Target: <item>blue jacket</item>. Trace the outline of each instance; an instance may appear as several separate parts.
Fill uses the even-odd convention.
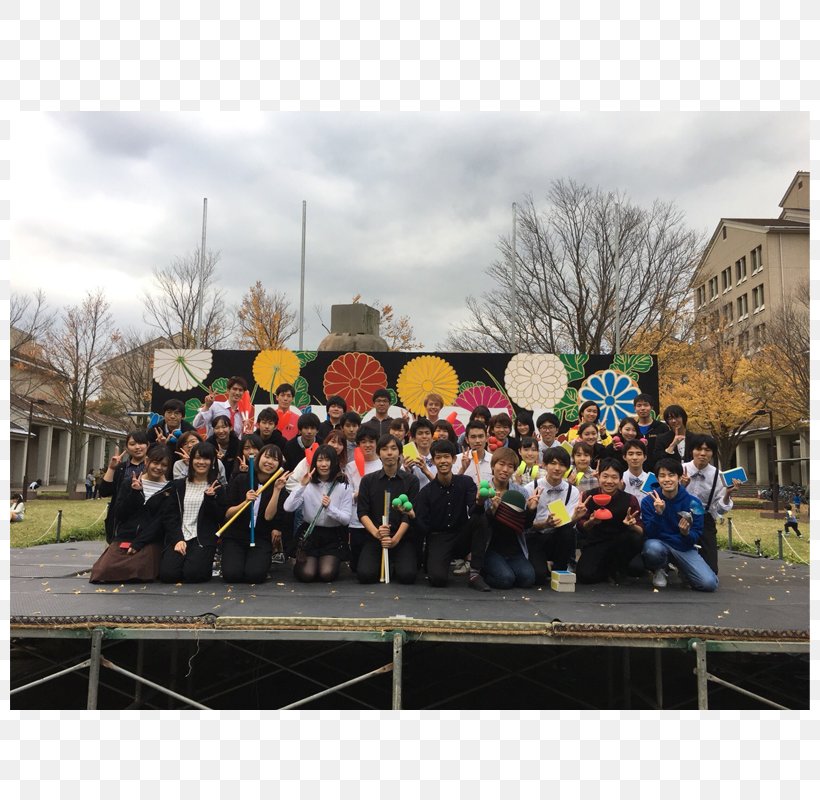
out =
[[[702,536],[704,521],[704,509],[701,501],[687,492],[681,485],[675,497],[670,499],[664,496],[665,508],[661,516],[656,513],[652,495],[647,495],[641,502],[641,515],[644,527],[645,537],[649,539],[655,538],[678,550],[691,550]],[[688,535],[681,534],[678,524],[680,511],[688,511],[694,516]]]

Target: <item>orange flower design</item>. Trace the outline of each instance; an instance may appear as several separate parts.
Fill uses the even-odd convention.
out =
[[[351,352],[340,356],[331,363],[325,373],[323,385],[325,396],[338,395],[345,399],[349,409],[361,414],[372,407],[372,392],[379,388],[385,388],[387,384],[387,377],[380,363],[367,353]]]

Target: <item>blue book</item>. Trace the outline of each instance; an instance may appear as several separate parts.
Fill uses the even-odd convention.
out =
[[[647,494],[660,489],[660,485],[654,473],[650,472],[647,477],[645,481],[641,487],[641,491]]]
[[[720,473],[722,479],[727,487],[731,486],[733,481],[737,480],[743,483],[748,482],[748,478],[744,468],[738,467],[733,469]]]

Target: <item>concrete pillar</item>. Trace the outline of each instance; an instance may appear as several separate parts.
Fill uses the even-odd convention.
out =
[[[761,437],[754,440],[755,453],[756,479],[758,485],[764,486],[768,486],[770,481],[769,472],[768,439]]]
[[[51,483],[51,453],[53,430],[52,426],[48,425],[39,427],[39,438],[37,452],[36,468],[32,468],[35,473],[34,477],[41,477],[45,486]]]
[[[801,430],[799,434],[800,445],[799,450],[799,457],[802,459],[810,459],[810,439],[808,430]],[[801,460],[799,473],[800,475],[799,483],[803,486],[808,486],[809,480],[808,468],[809,464],[807,460]]]
[[[791,442],[793,434],[779,435],[775,436],[776,442],[776,459],[786,459],[791,457]],[[778,484],[783,485],[791,483],[791,471],[789,463],[778,463],[778,468],[776,473],[778,476]]]
[[[744,441],[737,446],[735,452],[736,467],[745,469],[749,476],[749,467],[748,458],[747,443]]]
[[[55,483],[62,484],[67,483],[68,477],[69,460],[71,436],[69,430],[58,430],[58,447],[55,471]]]
[[[12,440],[10,443],[10,485],[13,487],[20,487],[23,485],[24,473],[24,460],[25,456],[26,442],[22,440]],[[34,479],[30,478],[29,482]]]
[[[105,456],[105,438],[102,436],[91,436],[90,461],[89,467],[94,471],[104,466]]]

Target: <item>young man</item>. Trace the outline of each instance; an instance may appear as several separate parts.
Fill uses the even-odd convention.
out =
[[[350,463],[354,457],[354,452],[357,445],[357,436],[361,423],[361,419],[360,415],[353,411],[348,411],[341,417],[341,429],[345,437],[347,444],[347,458],[346,463]]]
[[[298,424],[299,414],[291,410],[291,406],[295,396],[295,387],[288,383],[282,383],[275,390],[275,396],[277,404],[277,413],[279,420],[277,428],[285,439],[289,441],[295,438],[298,434]]]
[[[621,460],[609,458],[602,461],[599,468],[599,488],[583,494],[581,502],[586,508],[576,527],[583,542],[576,570],[577,581],[581,583],[598,583],[617,577],[618,572],[626,572],[639,577],[643,572],[642,564],[630,564],[641,554],[643,530],[640,517],[640,508],[636,498],[620,489],[623,472]],[[595,512],[600,508],[604,508],[611,513],[611,518],[606,520],[598,519]],[[607,495],[610,499],[606,505],[598,506],[592,498],[598,495]]]
[[[594,448],[586,442],[581,439],[576,438],[572,447],[572,459],[573,467],[568,479],[578,488],[580,492],[590,491],[598,486],[597,473],[594,468],[593,460],[594,456]]]
[[[410,430],[410,434],[419,456],[414,459],[404,459],[404,467],[418,477],[420,489],[435,478],[434,460],[430,451],[433,442],[434,426],[427,418],[421,417],[412,423]]]
[[[553,446],[558,435],[559,423],[558,417],[554,414],[550,412],[544,412],[537,418],[536,423],[540,439],[539,447],[540,457],[543,461],[544,453]]]
[[[193,428],[207,427],[206,439],[214,433],[210,421],[218,416],[228,416],[232,427],[237,436],[241,438],[245,430],[246,416],[238,410],[238,405],[244,393],[247,389],[247,381],[240,376],[233,376],[228,379],[227,396],[227,401],[216,401],[213,393],[209,393],[205,398],[202,406],[193,421]]]
[[[726,487],[719,476],[719,470],[712,462],[717,451],[717,444],[713,437],[703,434],[692,434],[692,460],[683,465],[684,472],[681,478],[681,484],[692,495],[698,498],[706,511],[701,539],[701,549],[700,554],[715,574],[718,574],[718,551],[716,533],[716,520],[733,508],[733,495],[740,483],[735,481],[731,487]]]
[[[704,518],[704,509],[701,502],[680,485],[683,468],[680,462],[672,458],[664,458],[656,464],[656,474],[661,488],[661,492],[654,491],[641,501],[641,514],[644,526],[645,538],[642,553],[645,566],[653,572],[653,586],[659,589],[667,586],[666,566],[671,561],[696,591],[714,592],[718,586],[718,578],[695,548],[702,535]]]
[[[364,477],[381,469],[382,465],[377,453],[377,438],[373,430],[364,426],[360,427],[356,425],[355,441],[363,457],[358,463],[354,455],[350,454],[346,462],[345,473],[352,490],[354,506],[357,503],[361,482]],[[350,566],[352,571],[357,572],[359,557],[363,547],[367,541],[368,536],[357,514],[353,513],[349,524],[350,534],[350,547],[351,553]],[[347,426],[345,422],[343,429]]]
[[[687,430],[688,415],[681,406],[675,404],[666,407],[663,413],[663,417],[670,430],[657,436],[653,456],[651,462],[653,467],[659,460],[670,458],[678,460],[681,464],[691,460],[693,438],[695,434]]]
[[[627,465],[627,469],[622,478],[625,492],[635,497],[639,505],[647,493],[641,489],[650,474],[644,468],[646,457],[646,445],[641,441],[636,439],[627,443],[624,447],[623,457]]]
[[[491,417],[488,427],[489,434],[493,436],[500,442],[499,446],[509,448],[518,451],[518,440],[511,437],[512,427],[512,420],[508,414],[503,412]]]
[[[343,416],[347,411],[347,405],[345,400],[337,394],[328,398],[326,405],[327,419],[323,422],[321,422],[318,430],[317,439],[320,443],[324,443],[327,436],[332,430],[341,428],[341,421]]]
[[[486,451],[487,438],[486,427],[482,422],[472,421],[467,424],[465,431],[465,439],[468,449],[461,455],[457,470],[459,475],[466,475],[473,480],[477,489],[481,481],[488,481],[492,480],[491,455]],[[476,472],[476,455],[478,462],[478,476]]]
[[[425,417],[433,425],[438,421],[440,412],[444,405],[443,397],[439,394],[435,393],[429,393],[424,399],[423,403],[425,410]]]
[[[277,428],[279,420],[277,413],[272,407],[268,407],[261,410],[256,418],[257,426],[255,433],[262,439],[263,446],[269,444],[276,444],[284,452],[287,442]]]
[[[357,503],[357,515],[367,535],[358,559],[357,574],[360,583],[375,583],[379,581],[383,549],[389,550],[389,568],[401,584],[411,584],[415,582],[418,569],[418,554],[412,522],[414,511],[400,511],[392,506],[392,500],[402,494],[406,494],[410,502],[414,503],[419,492],[417,478],[399,467],[401,455],[401,443],[396,437],[389,434],[380,438],[377,445],[377,452],[382,464],[381,469],[364,476],[359,487]],[[388,516],[384,519],[385,498],[388,502]]]
[[[419,491],[414,511],[418,534],[426,538],[427,552],[427,574],[431,586],[442,587],[448,584],[450,562],[455,557],[463,558],[474,547],[477,553],[483,546],[484,538],[483,532],[476,523],[476,517],[484,512],[483,503],[476,501],[476,483],[467,476],[452,473],[456,458],[456,445],[449,441],[441,439],[434,442],[431,449],[436,469],[436,478]]]
[[[292,471],[305,456],[305,450],[317,442],[317,435],[320,422],[316,414],[310,413],[299,415],[297,425],[299,433],[295,438],[286,443],[284,453],[287,469]]]
[[[652,419],[652,413],[654,406],[654,400],[649,394],[639,393],[633,401],[635,411],[639,437],[646,440],[647,461],[646,468],[648,472],[653,470],[655,449],[658,436],[669,432],[669,428],[661,419]]]
[[[585,507],[579,503],[580,494],[578,489],[562,478],[570,465],[569,455],[563,447],[557,446],[547,450],[544,457],[546,477],[526,486],[528,496],[536,498],[536,512],[531,531],[526,534],[526,541],[529,552],[529,559],[535,571],[536,584],[544,584],[549,580],[550,570],[547,562],[551,560],[553,569],[566,570],[575,556],[575,522],[585,513]],[[562,500],[570,517],[570,523],[564,522],[549,510],[549,504],[558,500]]]
[[[378,438],[388,433],[390,424],[393,418],[388,415],[391,399],[390,394],[386,388],[380,388],[373,392],[372,398],[375,414],[364,425],[372,428],[376,433]]]
[[[164,419],[162,424],[154,427],[147,431],[149,444],[159,443],[165,445],[175,451],[179,435],[183,432],[193,430],[193,426],[183,419],[185,411],[185,405],[180,399],[172,398],[164,402],[163,409],[163,415]],[[178,430],[180,434],[175,435]]]

